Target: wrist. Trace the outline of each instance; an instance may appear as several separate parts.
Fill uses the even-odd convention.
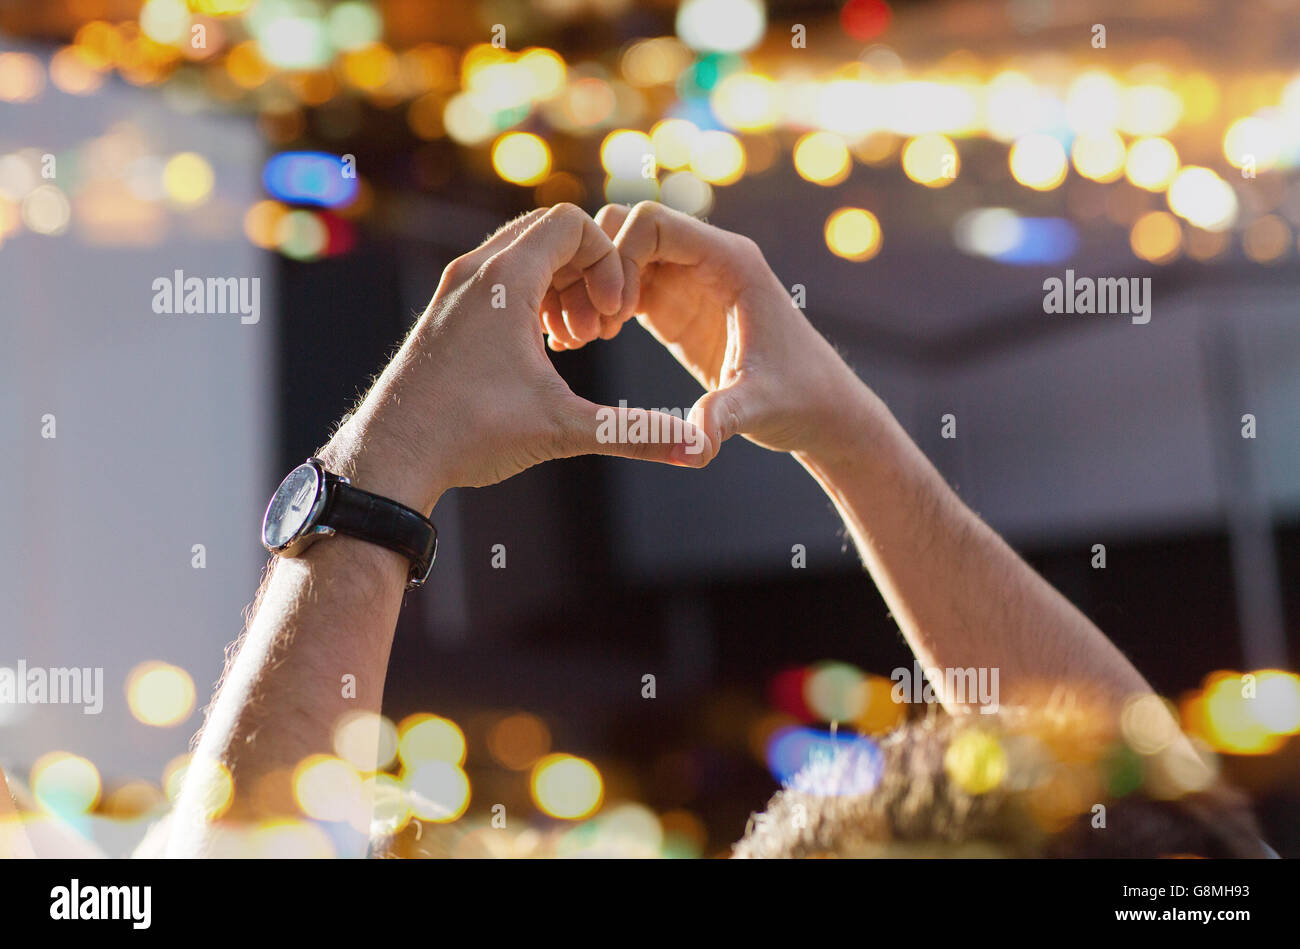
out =
[[[810,434],[793,454],[805,465],[812,464],[821,467],[836,467],[848,461],[861,457],[880,436],[889,413],[881,400],[845,366],[847,378],[838,378],[833,385],[826,386],[816,408],[808,413],[804,429]]]
[[[858,382],[857,391],[843,400],[834,412],[827,416],[817,428],[821,433],[815,444],[793,453],[798,461],[824,484],[872,478],[897,468],[909,440],[883,401],[864,385]]]
[[[317,454],[329,471],[348,478],[355,487],[397,502],[428,516],[448,486],[439,470],[409,443],[406,437],[393,432],[373,418],[354,418],[346,422]]]

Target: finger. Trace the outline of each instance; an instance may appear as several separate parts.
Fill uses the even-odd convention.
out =
[[[618,313],[612,317],[602,315],[599,337],[605,340],[614,338],[626,322],[634,316],[639,301],[640,285],[640,269],[628,259],[623,258],[624,284],[621,307]],[[607,204],[598,211],[595,220],[605,233],[614,239],[633,209],[624,204]]]
[[[711,253],[717,253],[720,248],[720,239],[727,233],[704,223],[693,217],[669,208],[656,202],[644,201],[635,206],[626,216],[613,240],[621,255],[642,269],[653,263],[662,262],[691,266],[699,264]]]
[[[548,314],[561,317],[563,308],[557,291],[552,287],[544,296],[539,312],[539,322],[544,332],[549,334],[550,330],[547,325]]]
[[[539,305],[546,291],[554,284],[561,290],[567,287],[566,277],[576,274],[580,275],[590,301],[597,311],[604,314],[616,314],[622,303],[623,268],[611,240],[585,212],[570,204],[559,204],[548,210],[503,250],[488,261],[489,265],[500,258],[503,273],[509,274]]]
[[[753,415],[753,399],[742,383],[707,392],[696,402],[688,416],[690,422],[703,430],[709,438],[711,445],[719,449],[728,438],[744,432]]]
[[[568,454],[599,454],[645,460],[685,467],[705,467],[716,452],[706,433],[690,421],[665,413],[646,409],[598,405],[575,395],[565,406],[564,449]]]
[[[599,332],[602,316],[590,302],[584,284],[578,283],[559,294],[563,305],[564,324],[570,337],[566,342],[573,348],[577,348],[595,339]]]
[[[563,351],[569,348],[567,341],[570,337],[563,321],[562,309],[558,307],[553,310],[547,310],[543,315],[543,322],[547,335],[548,346],[555,351]]]
[[[464,256],[467,262],[475,267],[480,266],[495,254],[503,250],[516,240],[525,231],[540,219],[547,209],[538,208],[519,216],[501,226],[474,250]]]
[[[615,237],[632,210],[629,206],[622,204],[615,204],[611,203],[604,206],[598,211],[594,219],[598,225],[611,239]]]
[[[623,302],[618,314],[614,316],[601,316],[599,337],[606,340],[614,338],[626,322],[634,317],[639,303],[641,280],[640,270],[633,262],[620,256],[624,274]]]

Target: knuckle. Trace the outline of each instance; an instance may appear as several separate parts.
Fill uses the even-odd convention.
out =
[[[760,247],[754,240],[746,235],[729,232],[729,239],[738,255],[750,262],[759,262],[763,261],[763,255]]]
[[[508,265],[503,253],[496,253],[480,265],[474,275],[475,281],[490,286],[498,284],[504,284]]]
[[[559,220],[572,219],[576,220],[586,216],[582,209],[575,205],[569,202],[560,202],[555,205],[547,212],[546,217],[554,218]]]
[[[476,269],[470,255],[462,255],[452,260],[443,270],[443,280],[459,283],[467,280],[473,276]]]
[[[595,219],[598,223],[602,223],[620,214],[629,211],[626,206],[613,203],[607,203],[600,208],[596,214]]]
[[[661,216],[664,210],[662,205],[656,201],[642,200],[633,205],[628,216],[631,223],[652,222]]]

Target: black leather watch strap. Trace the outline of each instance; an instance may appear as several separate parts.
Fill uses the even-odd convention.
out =
[[[396,502],[360,489],[335,478],[331,478],[328,501],[319,523],[336,531],[394,550],[411,560],[408,588],[421,585],[428,576],[436,552],[437,532],[430,520],[414,510]]]

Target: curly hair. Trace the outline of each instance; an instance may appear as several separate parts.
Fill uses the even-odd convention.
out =
[[[1259,857],[1270,856],[1244,798],[1215,779],[1188,783],[1177,794],[1151,780],[1129,788],[1114,780],[1117,745],[1109,731],[1087,736],[1048,716],[1023,713],[994,719],[933,715],[905,724],[878,742],[846,741],[833,756],[810,763],[771,799],[764,813],[752,816],[744,837],[732,850],[736,858],[862,857],[1086,857],[1137,858],[1166,856]],[[970,745],[972,735],[993,759],[993,781],[962,765],[961,745]],[[1137,764],[1158,772],[1159,755]]]

